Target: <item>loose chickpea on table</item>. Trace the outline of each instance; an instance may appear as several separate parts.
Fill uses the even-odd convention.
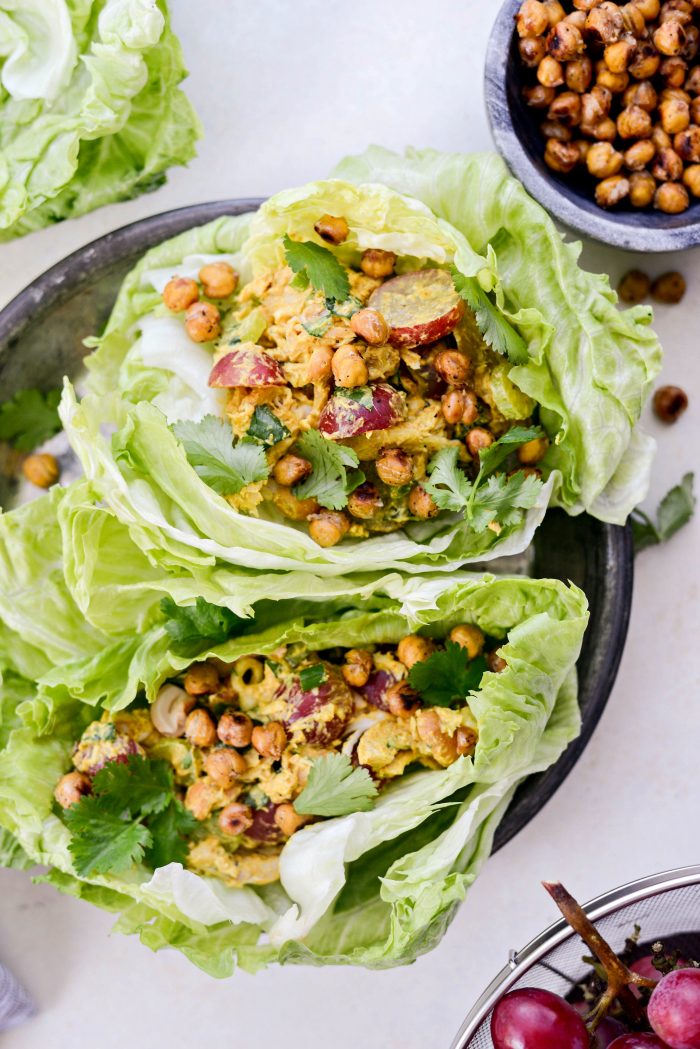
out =
[[[652,207],[672,215],[688,209],[692,197],[700,197],[700,63],[696,63],[700,41],[700,5],[694,0],[632,0],[624,5],[605,0],[524,0],[515,18],[519,54],[524,76],[522,94],[528,107],[541,114],[540,128],[545,139],[544,160],[550,169],[562,175],[585,172],[596,180],[592,196],[603,209],[625,202],[635,208]]]

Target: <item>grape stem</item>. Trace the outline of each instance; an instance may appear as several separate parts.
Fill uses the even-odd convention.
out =
[[[629,985],[633,984],[653,990],[657,982],[634,973],[625,965],[598,931],[578,903],[559,882],[543,882],[543,886],[553,899],[567,922],[580,937],[604,968],[607,980],[607,986],[596,1006],[586,1018],[587,1027],[592,1034],[604,1018],[615,1000],[619,1000],[633,1023],[642,1023],[645,1019],[643,1002],[631,992]]]

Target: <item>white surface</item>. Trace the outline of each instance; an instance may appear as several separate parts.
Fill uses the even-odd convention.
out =
[[[110,916],[30,882],[26,873],[0,871],[0,956],[28,986],[41,1009],[37,1018],[3,1038],[6,1049],[67,1049],[86,1040],[98,1049],[225,1045],[237,1049],[352,1049],[445,1049],[475,998],[506,960],[509,947],[519,947],[557,916],[538,881],[558,877],[585,899],[624,881],[668,867],[698,861],[696,801],[700,627],[698,519],[665,548],[646,552],[638,562],[632,624],[620,675],[604,718],[582,760],[552,801],[531,825],[489,862],[439,948],[409,968],[380,973],[349,969],[279,968],[217,984],[173,952],[153,955],[133,939],[109,935]],[[8,299],[42,270],[81,244],[126,222],[178,205],[230,196],[258,195],[326,174],[336,159],[373,141],[397,148],[410,144],[471,151],[490,147],[481,91],[482,57],[491,17],[484,0],[353,0],[258,0],[173,0],[175,21],[192,73],[187,88],[204,121],[207,135],[190,170],[174,170],[169,185],[154,195],[104,210],[0,248],[0,295]],[[690,282],[683,306],[658,309],[657,328],[668,352],[663,380],[678,382],[690,393],[691,409],[673,429],[648,422],[660,440],[652,503],[694,463],[700,434],[698,324],[700,257],[697,252],[672,259]],[[616,277],[636,259],[590,246],[585,262]],[[649,258],[646,265],[652,275],[664,271],[671,259]]]

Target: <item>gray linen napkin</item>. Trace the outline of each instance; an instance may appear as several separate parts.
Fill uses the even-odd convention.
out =
[[[35,1013],[35,1007],[33,1001],[23,987],[19,984],[15,978],[4,966],[0,965],[0,1032],[7,1030],[22,1023]]]

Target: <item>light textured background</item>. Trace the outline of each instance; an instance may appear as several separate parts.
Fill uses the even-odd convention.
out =
[[[606,714],[578,767],[538,818],[488,864],[439,948],[410,967],[380,974],[348,969],[283,968],[218,983],[202,975],[174,952],[153,955],[134,940],[109,935],[111,916],[32,884],[24,873],[0,871],[0,960],[10,964],[34,994],[40,1010],[39,1017],[3,1038],[6,1049],[67,1049],[87,1039],[98,1049],[206,1046],[305,1049],[445,1049],[474,1000],[506,959],[509,947],[520,947],[556,915],[539,879],[559,877],[583,899],[637,876],[697,860],[697,759],[700,637],[698,539],[697,521],[664,549],[647,552],[638,563],[631,631],[618,681]],[[148,214],[196,201],[267,193],[326,174],[339,157],[374,142],[400,149],[409,144],[464,151],[490,148],[481,87],[482,61],[493,6],[480,0],[255,0],[171,0],[191,74],[186,87],[204,121],[206,135],[197,160],[155,195],[113,207],[0,248],[0,299],[8,299],[49,265],[98,235]],[[686,387],[692,407],[676,427],[667,429],[648,418],[659,443],[652,502],[694,464],[700,431],[699,255],[688,253],[678,259],[649,258],[646,268],[655,275],[673,263],[688,278],[689,290],[682,307],[659,307],[656,324],[668,354],[663,379]],[[598,247],[586,247],[585,263],[617,276],[636,259]]]

